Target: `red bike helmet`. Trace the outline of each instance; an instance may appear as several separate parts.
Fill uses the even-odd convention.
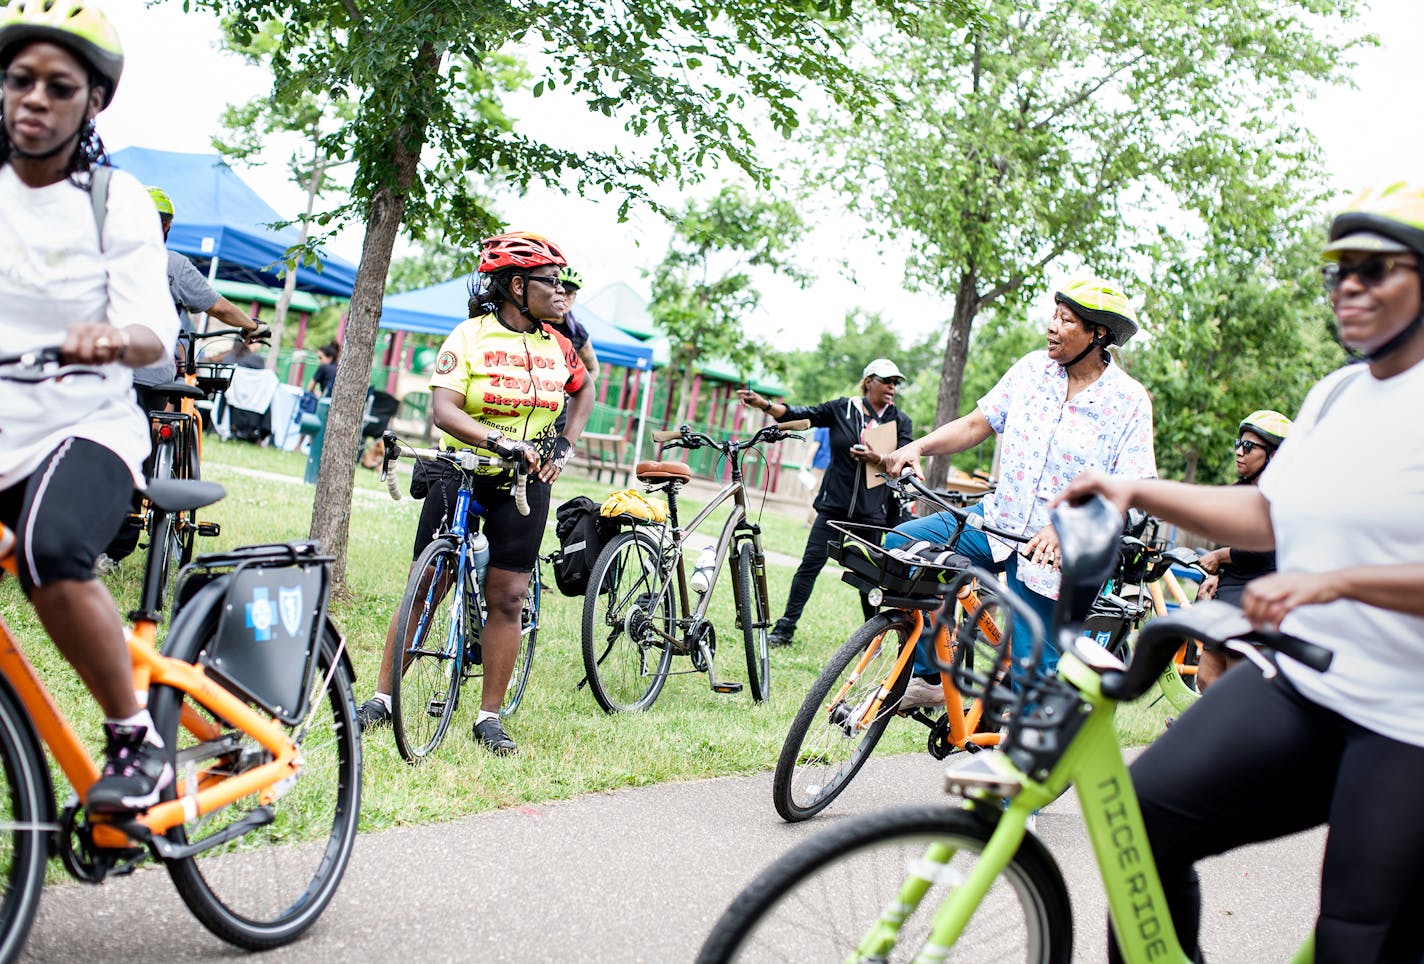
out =
[[[543,236],[528,232],[512,232],[484,239],[480,247],[479,273],[488,274],[507,268],[527,269],[545,265],[566,266],[567,260],[557,245]]]

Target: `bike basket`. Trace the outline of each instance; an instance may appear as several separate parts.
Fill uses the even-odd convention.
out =
[[[969,559],[943,545],[924,542],[910,542],[888,550],[879,543],[891,530],[880,527],[853,523],[830,523],[846,537],[829,543],[830,554],[847,570],[846,581],[864,590],[879,588],[888,596],[900,598],[940,598],[944,593],[943,587],[971,564]]]
[[[310,679],[324,621],[329,581],[326,560],[298,559],[288,554],[274,555],[239,562],[226,577],[228,584],[215,637],[200,659],[210,672],[236,692],[263,707],[287,725],[298,723],[306,713]]]
[[[198,387],[208,395],[227,390],[231,382],[235,367],[234,365],[209,362],[196,362],[195,367]]]

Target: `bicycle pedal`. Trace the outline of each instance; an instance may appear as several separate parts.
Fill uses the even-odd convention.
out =
[[[427,709],[427,713],[430,717],[438,719],[443,715],[446,702],[444,699],[432,699]]]
[[[221,531],[220,524],[211,522],[200,522],[196,524],[196,534],[203,537],[218,537]]]
[[[739,693],[743,690],[744,686],[741,682],[720,681],[712,684],[712,691],[723,694],[734,694]]]

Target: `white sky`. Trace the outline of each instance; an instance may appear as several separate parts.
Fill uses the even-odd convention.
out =
[[[99,131],[110,151],[133,145],[176,151],[208,152],[224,105],[267,92],[271,83],[264,72],[216,49],[217,20],[203,11],[184,14],[175,0],[148,7],[140,0],[103,0],[105,9],[118,25],[128,58],[116,100],[99,120]],[[1424,4],[1414,0],[1374,0],[1366,25],[1383,40],[1380,47],[1362,52],[1354,76],[1358,89],[1329,89],[1301,106],[1307,124],[1323,147],[1332,188],[1346,191],[1385,177],[1424,177],[1424,130],[1407,106],[1418,77],[1419,42],[1424,39]],[[855,223],[830,216],[816,224],[802,246],[804,261],[822,273],[808,290],[775,278],[762,280],[763,303],[747,326],[783,349],[810,345],[823,329],[839,329],[847,309],[878,310],[899,332],[916,336],[944,322],[953,307],[948,299],[904,290],[902,261],[856,236]],[[616,223],[617,200],[571,198],[540,191],[524,199],[500,202],[514,226],[554,236],[584,274],[589,291],[621,279],[646,295],[648,285],[641,273],[661,260],[670,232],[657,215],[635,212],[629,224]],[[277,211],[295,217],[306,198],[287,178],[279,156],[264,168],[237,170]],[[356,228],[337,238],[331,248],[354,263],[359,259],[361,232]],[[844,255],[859,264],[857,285],[840,276],[835,263]],[[581,128],[575,116],[573,129],[586,137],[600,127]],[[545,99],[533,112],[546,114],[554,105]]]

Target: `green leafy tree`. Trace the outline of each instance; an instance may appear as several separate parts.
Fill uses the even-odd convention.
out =
[[[675,411],[677,424],[688,420],[689,389],[701,361],[718,360],[748,373],[771,357],[763,342],[746,334],[743,322],[759,305],[760,296],[751,273],[755,268],[775,271],[804,282],[805,276],[790,260],[790,250],[803,225],[790,202],[753,199],[737,186],[727,186],[706,203],[691,202],[677,222],[667,256],[653,271],[650,311],[655,325],[669,338],[671,369],[680,373]]]
[[[847,313],[840,333],[823,332],[813,349],[786,354],[786,365],[793,396],[788,400],[798,404],[812,404],[855,392],[866,364],[875,358],[886,357],[897,363],[903,370],[907,370],[909,358],[918,357],[913,349],[907,351],[902,337],[883,321],[879,313],[867,313],[858,309]]]
[[[1328,304],[1319,281],[1321,235],[1296,219],[1270,249],[1243,250],[1221,241],[1196,257],[1172,257],[1163,251],[1144,311],[1153,332],[1149,343],[1130,355],[1129,370],[1149,389],[1153,400],[1156,455],[1161,476],[1224,483],[1236,480],[1230,447],[1240,420],[1255,409],[1275,409],[1293,418],[1311,384],[1346,360],[1343,351],[1332,337]]]
[[[520,2],[321,0],[285,4],[269,0],[191,0],[226,16],[236,42],[244,44],[273,20],[281,24],[268,59],[274,74],[273,99],[286,102],[311,89],[356,106],[353,117],[323,130],[322,148],[332,162],[352,161],[349,201],[313,216],[323,226],[359,217],[366,228],[315,497],[312,532],[336,558],[335,576],[343,577],[357,438],[386,277],[395,240],[401,229],[418,241],[435,225],[456,244],[470,246],[500,221],[489,203],[469,187],[471,179],[497,177],[516,193],[536,182],[585,194],[606,191],[624,213],[656,186],[685,183],[723,159],[765,184],[751,123],[763,117],[782,135],[797,128],[802,111],[801,88],[812,84],[853,111],[871,104],[871,95],[850,63],[835,24],[852,13],[847,0],[804,0],[789,3],[695,0]],[[563,98],[551,110],[587,109],[614,119],[636,138],[617,147],[561,147],[504,118],[494,74],[515,50],[528,56],[532,95]],[[875,0],[898,30],[911,25],[909,0]]]
[[[1110,275],[1156,219],[1217,212],[1243,230],[1276,221],[1295,199],[1294,185],[1318,177],[1313,144],[1292,122],[1295,101],[1315,82],[1340,80],[1357,39],[1349,29],[1361,6],[1352,0],[1318,0],[1284,5],[1277,0],[1081,0],[1071,3],[1024,4],[1015,0],[985,0],[982,18],[967,26],[926,6],[914,37],[872,28],[861,35],[886,93],[877,111],[824,125],[819,134],[820,155],[831,159],[826,180],[844,193],[855,210],[887,237],[914,237],[916,258],[906,266],[912,284],[953,293],[954,304],[942,367],[935,421],[947,421],[959,408],[971,326],[982,309],[1012,300],[1041,279],[1045,267],[1060,257]],[[942,480],[948,463],[939,459],[930,477]]]
[[[411,254],[392,261],[387,277],[386,294],[395,294],[441,283],[472,272],[477,265],[477,258],[473,251],[448,246],[422,248]]]

